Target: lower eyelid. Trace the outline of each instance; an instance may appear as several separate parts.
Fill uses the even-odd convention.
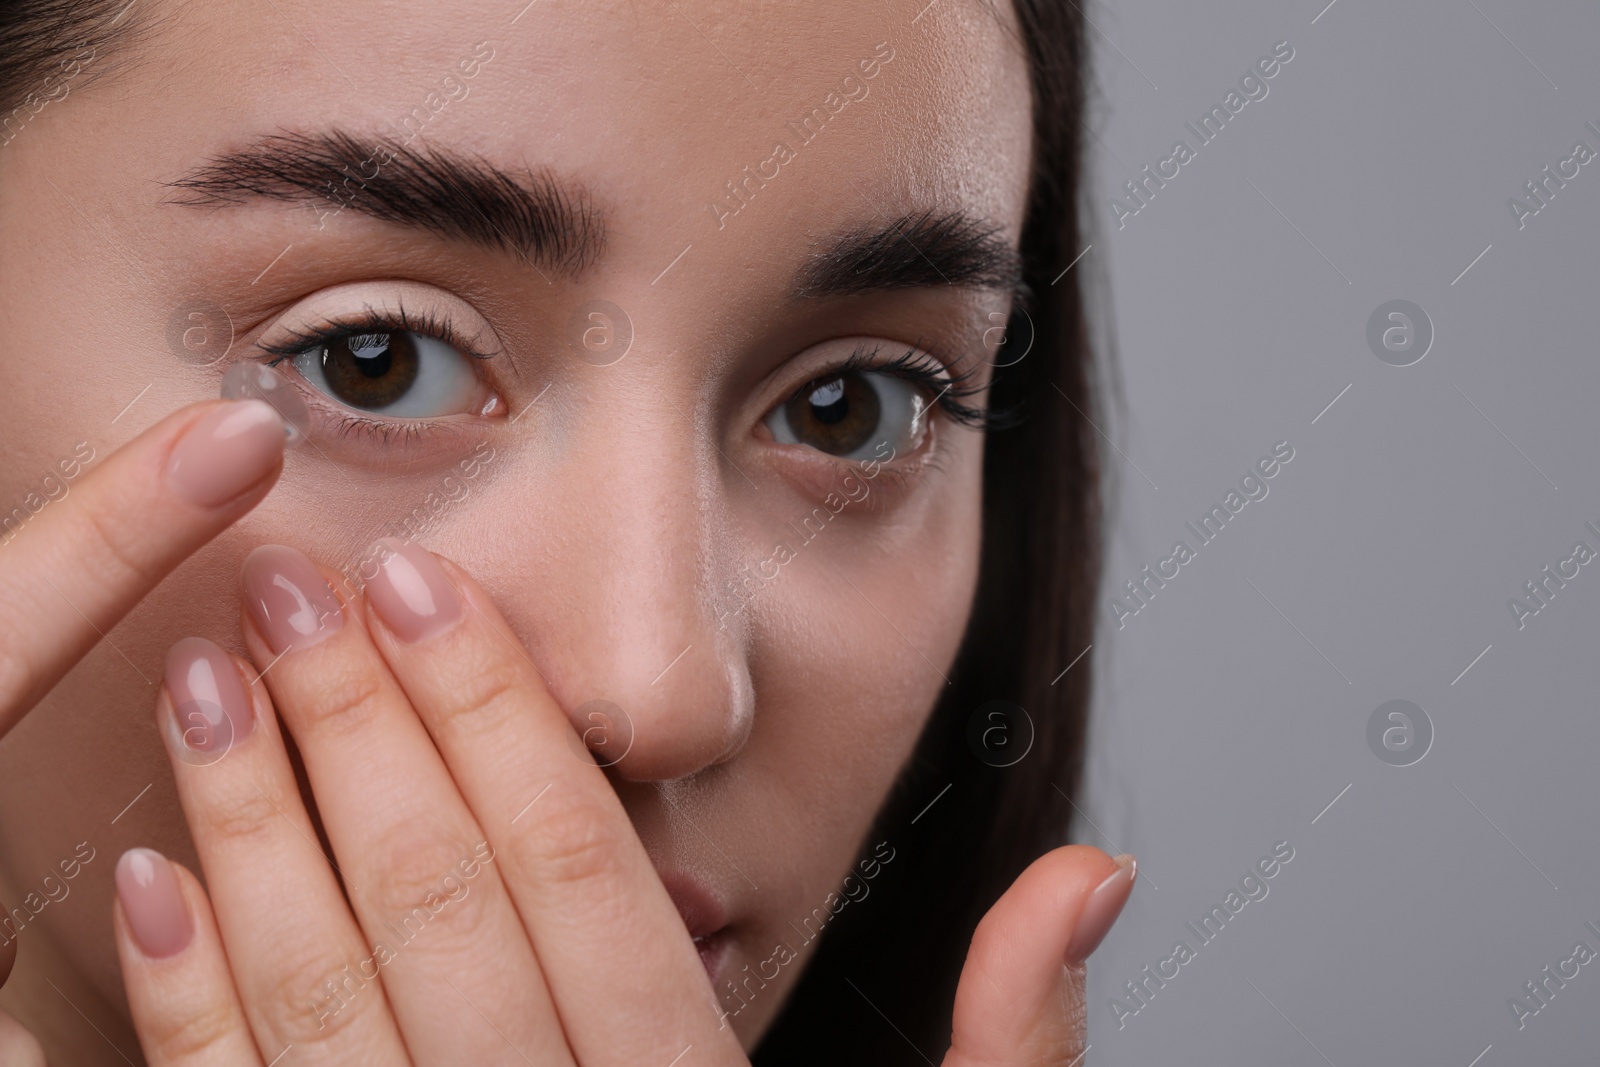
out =
[[[413,440],[425,432],[425,428],[408,425],[404,422],[397,420],[382,422],[362,417],[344,416],[334,431],[340,438],[361,435],[388,445],[395,434],[399,434],[406,443]]]

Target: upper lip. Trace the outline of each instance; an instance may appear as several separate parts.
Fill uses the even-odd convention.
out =
[[[660,873],[661,880],[678,911],[691,937],[696,941],[722,929],[728,922],[726,908],[716,894],[694,877],[684,872],[669,871]]]

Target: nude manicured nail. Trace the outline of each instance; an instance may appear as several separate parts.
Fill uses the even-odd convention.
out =
[[[1080,913],[1077,924],[1065,952],[1065,959],[1070,963],[1082,962],[1098,947],[1120,914],[1131,892],[1137,873],[1137,862],[1130,853],[1116,857],[1118,868],[1090,893]]]
[[[252,619],[275,654],[313,646],[339,630],[343,624],[341,602],[308,558],[294,549],[279,545],[264,545],[253,550],[244,562],[242,576],[245,601]]]
[[[180,739],[193,752],[210,753],[224,752],[249,735],[253,728],[253,709],[249,693],[232,660],[219,646],[204,638],[190,637],[181,640],[172,646],[166,657],[165,681]]]
[[[459,596],[449,578],[430,552],[418,545],[384,537],[369,554],[378,561],[378,573],[365,586],[368,597],[381,620],[405,643],[416,643],[443,631],[461,617],[462,609]]]
[[[124,853],[117,864],[115,875],[118,896],[133,940],[145,956],[158,959],[175,955],[188,945],[193,935],[194,927],[173,867],[159,852],[143,848],[135,848]]]
[[[262,480],[280,462],[286,440],[285,422],[265,401],[252,399],[231,402],[207,413],[186,430],[174,446],[167,464],[166,475],[177,494],[201,506],[216,506],[235,498]]]

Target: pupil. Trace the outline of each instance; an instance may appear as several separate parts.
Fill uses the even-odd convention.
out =
[[[353,407],[378,411],[401,400],[416,382],[420,368],[418,348],[413,335],[407,330],[353,335],[328,344],[322,352],[322,371],[330,391],[336,398]]]
[[[388,372],[393,361],[390,351],[388,335],[380,334],[354,336],[346,342],[360,372],[370,378],[380,377]]]

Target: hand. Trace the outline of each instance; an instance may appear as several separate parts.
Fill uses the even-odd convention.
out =
[[[256,549],[245,563],[244,637],[255,668],[197,637],[174,645],[156,710],[210,894],[184,869],[145,849],[127,853],[118,865],[117,941],[133,1018],[150,1064],[271,1064],[292,1047],[290,1064],[667,1064],[692,1047],[694,1064],[747,1064],[718,1006],[697,950],[603,771],[579,755],[572,727],[487,594],[459,568],[413,545],[388,542],[363,597],[345,602],[304,555],[279,545]],[[280,716],[299,750],[336,869],[319,847],[277,724]]]
[[[117,939],[135,1023],[151,1064],[270,1064],[292,1047],[295,1063],[666,1063],[693,1047],[696,1063],[747,1063],[730,1030],[720,1027],[716,1001],[692,943],[608,781],[594,764],[573,757],[578,738],[488,596],[463,571],[415,546],[390,543],[364,599],[343,602],[308,559],[284,547],[259,548],[246,563],[246,643],[261,675],[202,639],[175,645],[157,707],[186,814],[210,887],[210,901],[191,873],[144,849],[126,855],[118,867]],[[1083,957],[1093,950],[1131,890],[1133,867],[1082,847],[1057,850],[1031,866],[980,925],[958,995],[952,1064],[1068,1064],[1083,1044]],[[274,704],[300,749],[337,869],[321,853],[274,719]]]
[[[988,912],[976,930],[958,986],[953,1017],[952,1047],[942,1063],[949,1067],[1081,1067],[1086,1050],[1085,959],[1096,949],[1119,915],[1132,890],[1138,869],[1131,854],[1112,858],[1089,846],[1060,847],[1034,861]]]
[[[104,635],[174,568],[261,501],[280,474],[285,436],[283,422],[266,403],[254,401],[208,401],[182,408],[146,430],[71,483],[67,494],[43,505],[18,531],[9,524],[0,534],[0,738],[19,722]],[[0,1012],[0,1063],[44,1064],[38,1043],[14,1020]],[[9,975],[16,950],[15,930],[0,930],[0,983]]]

